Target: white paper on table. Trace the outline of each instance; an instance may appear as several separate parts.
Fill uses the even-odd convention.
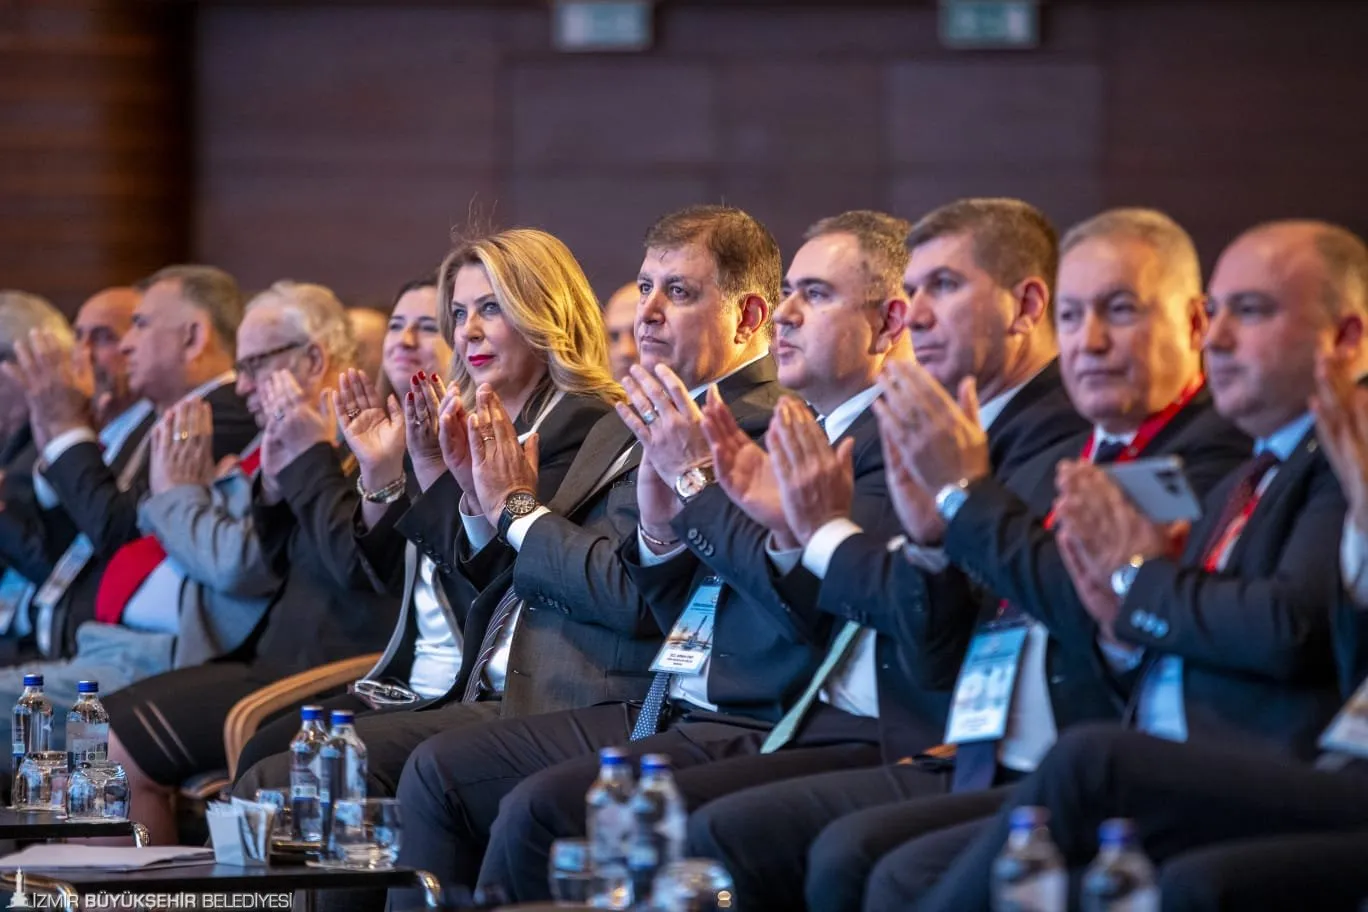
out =
[[[170,846],[150,847],[107,847],[87,845],[54,843],[31,845],[19,851],[0,858],[0,869],[8,870],[21,867],[27,869],[77,868],[129,871],[155,866],[167,866],[173,864],[202,864],[213,860],[212,850],[206,847]]]

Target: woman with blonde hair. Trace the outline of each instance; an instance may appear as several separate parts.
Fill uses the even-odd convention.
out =
[[[393,794],[409,752],[434,732],[497,717],[506,665],[487,661],[471,676],[483,652],[498,650],[501,627],[490,626],[511,576],[512,555],[486,546],[496,538],[475,498],[467,439],[468,420],[502,409],[525,442],[535,435],[539,456],[538,499],[551,501],[591,427],[624,395],[609,373],[606,333],[598,304],[578,262],[560,240],[538,229],[515,229],[464,240],[446,257],[438,272],[439,324],[453,351],[449,384],[424,372],[415,373],[402,397],[382,398],[366,377],[352,370],[340,379],[339,409],[345,437],[360,466],[364,529],[357,540],[373,585],[409,593],[382,660],[348,695],[332,700],[333,706],[361,710],[356,727],[369,748],[370,786],[374,794]],[[291,717],[266,727],[245,747],[240,764],[239,795],[288,783],[286,746],[298,723]],[[437,703],[469,712],[394,712]]]

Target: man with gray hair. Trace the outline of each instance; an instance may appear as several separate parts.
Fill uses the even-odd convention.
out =
[[[15,360],[15,343],[26,341],[34,330],[46,331],[69,343],[71,338],[71,330],[65,318],[46,299],[26,292],[14,290],[0,290],[0,364]],[[0,372],[0,470],[8,477],[27,476],[36,457],[32,436],[27,426],[28,409],[23,390],[7,373]]]
[[[49,658],[68,654],[74,649],[74,633],[82,621],[94,618],[96,597],[107,567],[121,549],[139,539],[138,505],[148,486],[147,434],[156,416],[185,400],[205,399],[214,411],[214,458],[238,453],[256,435],[255,426],[232,387],[234,334],[242,312],[241,296],[233,277],[213,266],[169,266],[137,284],[142,293],[120,347],[126,363],[130,392],[147,403],[141,410],[137,404],[100,432],[96,432],[89,392],[68,353],[50,333],[39,332],[17,345],[15,362],[4,366],[5,374],[22,388],[41,456],[35,470],[52,489],[64,515],[76,534],[41,581],[28,607],[38,651]],[[134,567],[119,571],[134,576],[144,571]]]

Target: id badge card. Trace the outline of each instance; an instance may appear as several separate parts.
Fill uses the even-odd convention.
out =
[[[1026,622],[984,628],[971,641],[956,684],[945,737],[948,743],[961,743],[1000,739],[1006,732],[1014,687],[1024,647],[1030,628]]]
[[[696,676],[703,673],[712,648],[715,612],[724,583],[719,577],[709,576],[702,580],[692,594],[687,605],[675,623],[650,667],[651,671],[687,676]]]
[[[1368,680],[1365,680],[1335,717],[1320,738],[1319,745],[1323,750],[1343,753],[1362,758],[1368,758]]]

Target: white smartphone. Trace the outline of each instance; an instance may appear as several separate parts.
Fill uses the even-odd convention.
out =
[[[1194,521],[1201,517],[1201,505],[1186,479],[1181,458],[1177,456],[1166,456],[1106,464],[1103,468],[1117,483],[1136,506],[1152,521],[1163,524],[1181,520]]]

